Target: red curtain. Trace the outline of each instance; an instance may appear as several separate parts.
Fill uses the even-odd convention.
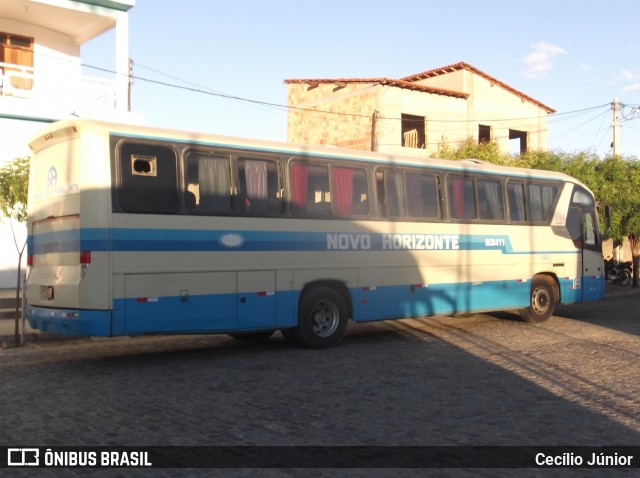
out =
[[[353,170],[348,168],[333,167],[332,170],[334,206],[334,214],[341,216],[345,216],[352,215],[353,195]]]
[[[464,218],[464,185],[463,178],[455,177],[457,178],[453,178],[454,205],[456,217],[460,219]]]
[[[291,172],[292,186],[291,184],[292,192],[292,196],[291,201],[294,209],[300,212],[306,212],[308,185],[308,168],[306,164],[296,163],[292,165]]]

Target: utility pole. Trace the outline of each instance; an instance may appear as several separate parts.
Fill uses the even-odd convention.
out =
[[[129,57],[128,64],[128,78],[127,85],[128,83],[127,90],[127,111],[131,113],[131,104],[132,82],[133,64],[133,60]]]
[[[613,148],[613,156],[616,157],[619,155],[619,100],[615,96],[613,104],[613,140],[612,144]]]
[[[371,134],[371,151],[377,151],[377,125],[380,115],[378,110],[374,110],[373,115],[372,113]]]

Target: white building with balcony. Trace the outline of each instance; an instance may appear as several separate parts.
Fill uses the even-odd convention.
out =
[[[129,112],[129,37],[128,12],[135,4],[135,0],[1,0],[0,5],[0,167],[17,157],[29,155],[28,140],[44,124],[75,116],[126,122],[139,122],[141,118]],[[81,45],[90,40],[115,28],[115,64],[111,78],[85,76],[82,71]],[[17,255],[8,218],[0,216],[0,288],[15,287]],[[23,226],[17,228],[19,242],[23,241],[26,234]]]

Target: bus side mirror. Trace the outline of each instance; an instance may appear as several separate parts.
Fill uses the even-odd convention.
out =
[[[611,226],[611,209],[610,205],[605,205],[604,208],[604,212],[605,226],[607,230],[609,230]]]

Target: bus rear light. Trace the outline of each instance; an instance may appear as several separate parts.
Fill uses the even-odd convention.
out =
[[[81,251],[79,257],[79,261],[81,265],[87,265],[91,263],[91,251]]]
[[[91,263],[91,251],[80,251],[79,258],[80,267],[81,271],[81,281],[85,276],[88,270]]]
[[[28,255],[27,258],[27,266],[32,267],[34,263],[34,259],[33,255]]]

